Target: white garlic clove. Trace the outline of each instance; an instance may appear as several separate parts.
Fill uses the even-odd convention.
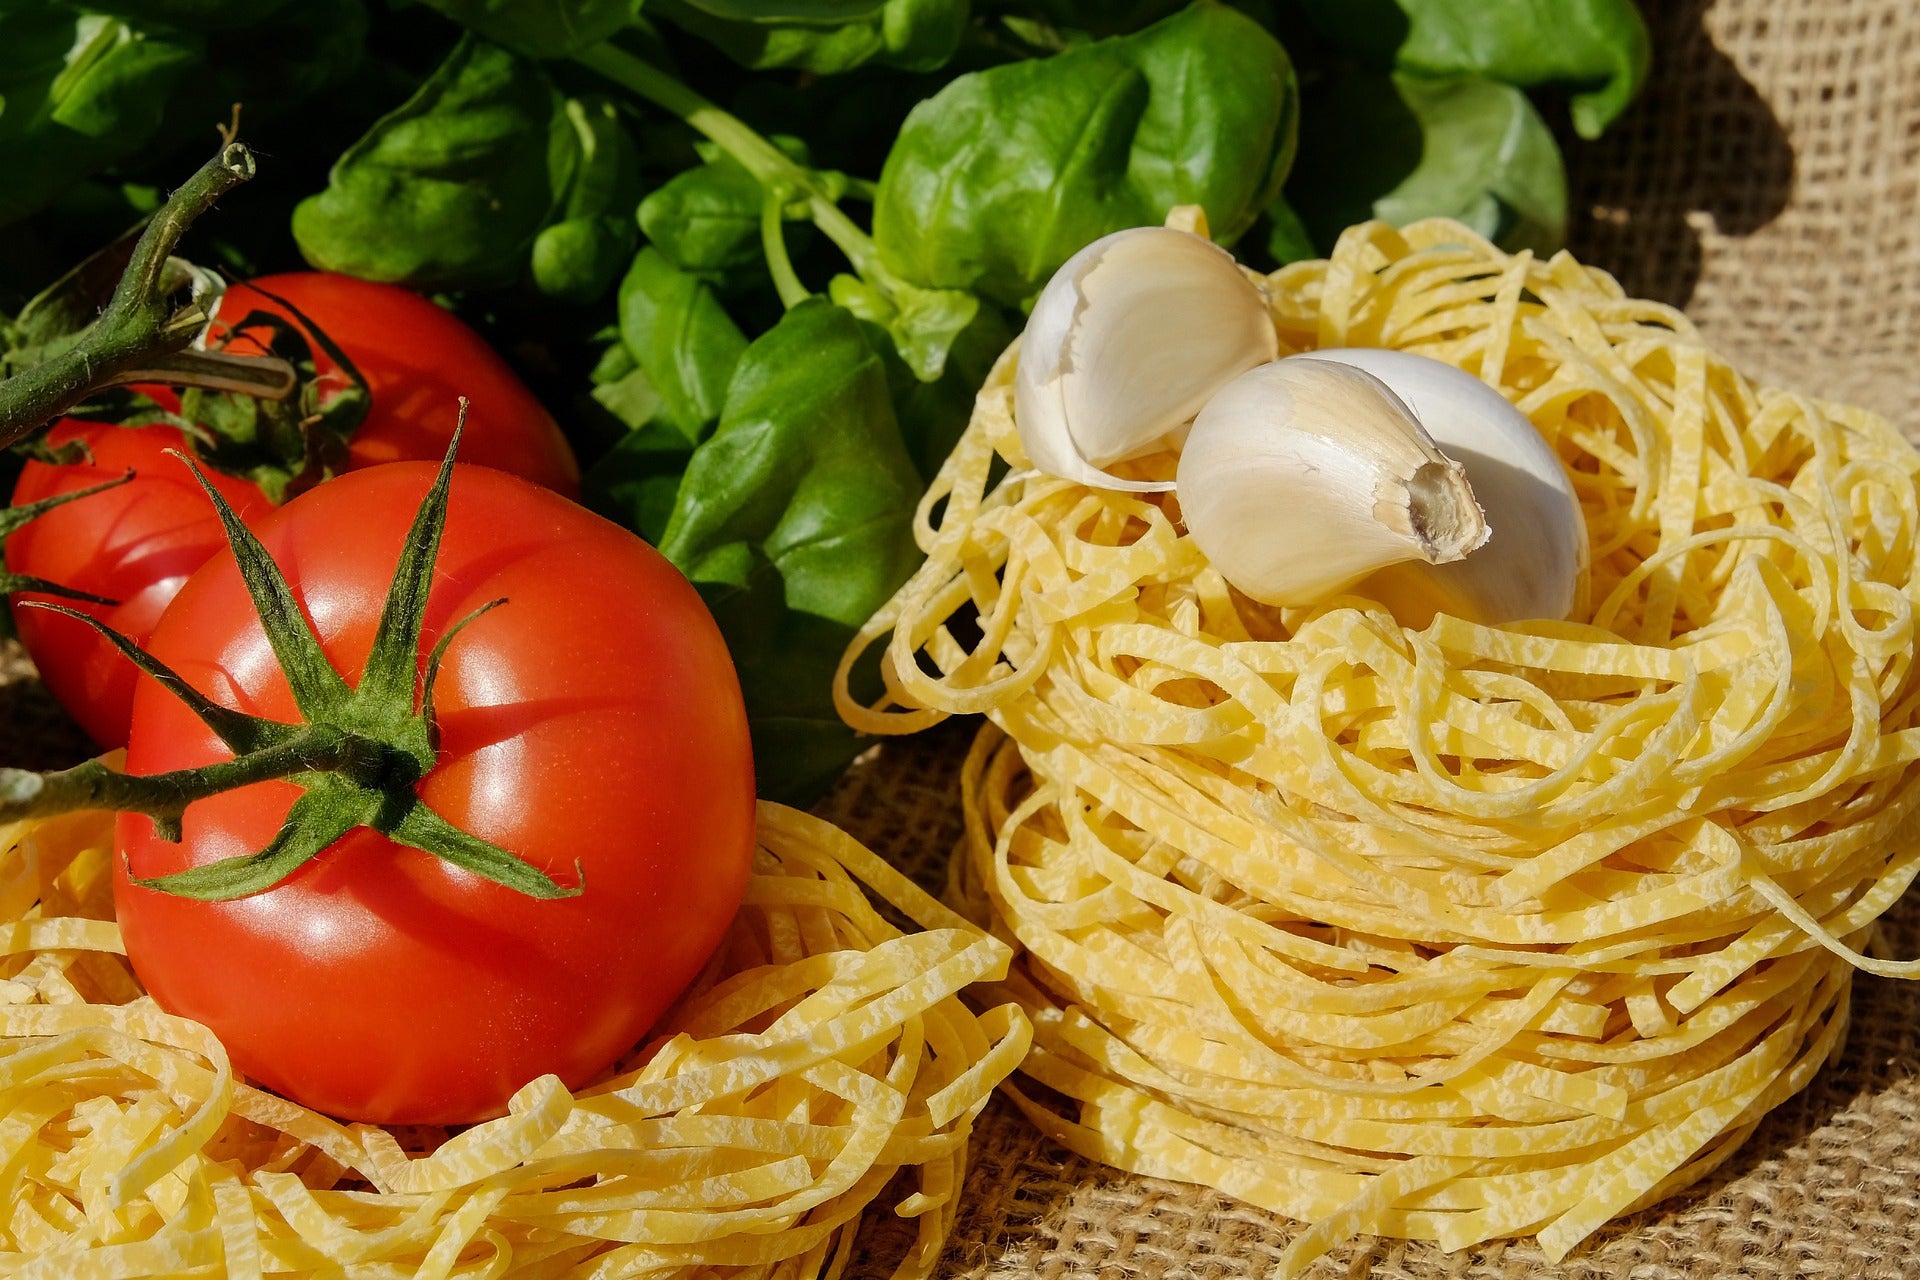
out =
[[[1407,564],[1387,570],[1362,585],[1358,591],[1387,605],[1404,625],[1422,627],[1439,611],[1487,624],[1569,616],[1580,602],[1587,580],[1589,545],[1583,515],[1564,466],[1538,430],[1505,397],[1476,376],[1442,361],[1408,352],[1370,348],[1343,348],[1314,351],[1312,359],[1337,362],[1372,374],[1393,391],[1445,453],[1460,463],[1494,527],[1488,543],[1460,562],[1439,565]]]
[[[1121,480],[1102,468],[1153,451],[1188,422],[1220,387],[1244,371],[1274,358],[1279,346],[1265,297],[1227,252],[1197,234],[1164,227],[1139,227],[1108,235],[1077,252],[1055,273],[1039,296],[1022,337],[1015,383],[1015,419],[1031,465],[1043,472],[1096,487],[1145,491],[1170,489],[1171,483]]]
[[[1227,581],[1255,600],[1281,606],[1310,605],[1387,566],[1409,561],[1437,564],[1458,560],[1486,541],[1489,527],[1460,464],[1445,456],[1397,397],[1375,377],[1356,368],[1302,356],[1265,364],[1228,383],[1201,409],[1182,448],[1177,479],[1181,511],[1191,537]]]

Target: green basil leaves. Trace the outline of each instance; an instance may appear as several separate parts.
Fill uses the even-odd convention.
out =
[[[870,63],[918,71],[932,70],[946,63],[959,47],[969,16],[968,0],[780,0],[770,3],[745,3],[738,0],[652,0],[647,9],[714,45],[743,66],[756,69],[789,68],[820,75],[843,72]]]
[[[710,284],[673,266],[658,250],[650,246],[637,254],[620,286],[618,304],[620,337],[660,400],[659,420],[674,428],[689,445],[698,441],[720,414],[734,372],[748,346],[746,338],[720,304]]]
[[[764,794],[805,801],[858,749],[827,697],[844,640],[913,566],[913,505],[966,424],[981,380],[1020,328],[1020,311],[1065,259],[1097,237],[1200,204],[1213,234],[1256,265],[1323,254],[1352,221],[1453,216],[1508,248],[1557,249],[1567,222],[1566,180],[1548,118],[1566,106],[1587,137],[1616,117],[1646,75],[1646,31],[1630,0],[826,0],[221,0],[0,0],[0,222],[21,222],[0,244],[0,289],[14,306],[46,287],[35,268],[64,237],[105,241],[159,201],[157,152],[245,100],[249,125],[285,113],[261,154],[281,206],[217,245],[220,263],[246,271],[292,266],[286,212],[300,253],[314,265],[434,291],[478,321],[570,422],[594,505],[655,541],[701,584],[731,642],[754,723]],[[324,113],[290,106],[346,82]],[[33,346],[38,325],[15,325],[0,342]]]
[[[546,59],[569,57],[609,37],[632,22],[639,0],[426,0],[434,8],[488,40],[531,58]]]
[[[638,151],[612,103],[604,97],[563,98],[541,65],[469,33],[407,101],[382,119],[335,163],[326,190],[302,202],[293,216],[293,233],[308,261],[327,269],[426,288],[464,288],[508,284],[528,275],[541,291],[564,301],[587,304],[606,292],[633,251],[637,235],[632,212],[641,195]]]
[[[1336,45],[1374,67],[1433,77],[1479,76],[1520,87],[1552,85],[1571,90],[1570,110],[1577,133],[1595,139],[1623,111],[1648,75],[1651,45],[1645,24],[1631,0],[1564,0],[1548,5],[1532,0],[1296,0],[1314,25]]]
[[[196,35],[46,3],[0,10],[0,169],[0,225],[40,207],[82,177],[139,153],[158,133],[163,120],[159,107],[200,68],[204,45]]]
[[[717,429],[691,456],[661,548],[707,595],[736,655],[754,728],[762,795],[797,795],[840,770],[857,749],[857,741],[831,711],[831,676],[847,640],[908,576],[919,560],[910,522],[924,484],[901,440],[883,364],[852,314],[821,297],[802,302],[747,348],[732,379]]]
[[[569,303],[588,304],[603,295],[633,254],[638,234],[632,212],[641,195],[639,155],[611,100],[598,96],[588,99],[566,99],[559,114],[571,131],[573,146],[564,149],[571,163],[559,196],[558,219],[534,237],[531,265],[533,283],[545,294]]]
[[[468,35],[405,104],[381,120],[334,164],[327,190],[303,202],[295,212],[292,231],[304,255],[317,266],[373,279],[433,288],[508,283],[524,270],[533,240],[554,209],[554,180],[566,171],[572,129],[561,119],[558,93],[540,68],[497,46]]]
[[[1552,253],[1564,242],[1568,191],[1560,154],[1548,129],[1524,94],[1510,86],[1479,79],[1438,80],[1360,73],[1334,81],[1308,99],[1321,124],[1303,140],[1299,162],[1287,188],[1287,198],[1315,243],[1328,250],[1345,226],[1374,217],[1400,225],[1433,215],[1455,218],[1507,249]],[[1276,257],[1308,256],[1296,252],[1276,252]]]
[[[1274,198],[1292,160],[1297,124],[1297,92],[1292,65],[1280,44],[1252,19],[1213,0],[1203,0],[1135,35],[1079,46],[1048,58],[1009,63],[959,77],[911,112],[883,170],[874,213],[874,237],[887,267],[905,279],[929,286],[973,291],[1010,305],[1029,298],[1075,250],[1101,235],[1133,225],[1159,223],[1172,205],[1203,205],[1216,236],[1231,244]]]

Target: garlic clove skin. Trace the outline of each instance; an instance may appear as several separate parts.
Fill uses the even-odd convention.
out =
[[[1261,603],[1280,606],[1311,605],[1386,567],[1411,561],[1435,565],[1459,560],[1488,540],[1489,526],[1460,464],[1444,455],[1402,402],[1377,377],[1348,365],[1299,356],[1261,365],[1224,386],[1197,415],[1180,454],[1177,484],[1183,519],[1198,548],[1234,587]]]
[[[1424,627],[1438,611],[1488,624],[1569,616],[1583,601],[1591,555],[1583,515],[1564,466],[1538,430],[1499,392],[1474,375],[1445,362],[1409,352],[1367,347],[1316,350],[1311,358],[1366,371],[1390,387],[1446,454],[1459,462],[1495,527],[1488,543],[1461,562],[1438,565],[1408,564],[1387,570],[1362,585],[1358,591],[1387,605],[1404,626]]]
[[[1220,387],[1247,369],[1274,359],[1279,345],[1265,296],[1227,252],[1196,233],[1165,227],[1138,227],[1110,234],[1081,249],[1056,272],[1038,297],[1022,337],[1015,381],[1015,420],[1025,450],[1035,469],[1095,487],[1136,491],[1170,490],[1172,483],[1120,480],[1102,468],[1153,451],[1188,422]]]

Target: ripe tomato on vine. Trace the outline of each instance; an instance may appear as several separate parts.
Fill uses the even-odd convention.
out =
[[[463,447],[468,461],[516,474],[567,496],[578,496],[579,469],[559,428],[509,366],[469,327],[435,303],[409,290],[321,271],[269,276],[224,292],[213,329],[224,349],[239,355],[258,354],[289,327],[304,344],[323,398],[351,389],[365,404],[333,466],[348,471],[400,460],[436,460],[445,454],[453,428],[452,406],[461,394],[473,401]],[[132,474],[130,483],[41,516],[9,537],[6,548],[7,569],[118,602],[86,609],[136,641],[143,642],[186,577],[225,546],[218,521],[185,471],[165,458],[167,450],[189,447],[183,428],[164,421],[138,426],[70,417],[52,425],[45,443],[68,461],[28,461],[13,491],[15,505],[26,505]],[[56,698],[103,747],[125,744],[133,694],[133,672],[104,640],[69,618],[15,608],[17,631]],[[214,470],[212,480],[245,519],[257,519],[275,505],[261,482]],[[197,402],[164,387],[140,387],[159,415],[175,415]]]
[[[259,544],[282,568],[287,609],[269,623],[234,551],[221,552],[184,585],[152,637],[151,656],[272,744],[333,728],[367,746],[352,770],[256,782],[186,805],[177,844],[140,812],[122,815],[114,897],[129,959],[162,1007],[211,1026],[246,1075],[323,1112],[379,1123],[455,1123],[498,1113],[515,1089],[546,1072],[578,1087],[630,1049],[698,973],[739,908],[753,851],[754,787],[744,707],[724,642],[696,592],[666,560],[636,536],[535,485],[484,468],[454,467],[436,563],[421,569],[415,512],[436,482],[432,465],[404,462],[353,473],[313,489],[257,522]],[[136,696],[126,771],[145,777],[232,760],[236,750],[161,682],[145,677]],[[413,643],[396,644],[395,609],[417,611]]]

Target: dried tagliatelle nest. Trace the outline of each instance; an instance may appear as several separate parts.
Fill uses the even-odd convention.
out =
[[[138,990],[110,914],[111,816],[90,814],[0,829],[0,911],[6,943],[0,982],[0,1085],[5,1219],[0,1221],[0,1267],[10,1274],[89,1280],[150,1275],[440,1277],[825,1276],[843,1268],[863,1212],[881,1205],[919,1225],[899,1275],[929,1275],[953,1218],[973,1118],[1029,1046],[1028,1021],[1014,1006],[973,1014],[956,995],[967,984],[1005,974],[1008,950],[942,907],[836,828],[787,808],[762,805],[757,859],[744,906],[720,953],[649,1044],[612,1078],[573,1096],[550,1076],[526,1085],[504,1117],[455,1133],[342,1124],[235,1080],[220,1042],[202,1025],[165,1014]],[[926,928],[906,935],[876,912],[871,894]]]
[[[1437,1240],[1448,1248],[1532,1233],[1557,1260],[1609,1218],[1672,1194],[1717,1166],[1841,1046],[1854,971],[1914,977],[1917,964],[1868,957],[1875,922],[1920,871],[1920,685],[1914,667],[1919,455],[1877,416],[1748,383],[1672,308],[1637,300],[1569,256],[1507,255],[1453,222],[1351,228],[1330,260],[1294,264],[1266,279],[1280,354],[1351,345],[1418,351],[1476,375],[1523,411],[1566,468],[1590,533],[1589,601],[1567,620],[1478,626],[1443,614],[1416,631],[1361,594],[1280,610],[1232,590],[1187,536],[1175,497],[1095,488],[1030,470],[1013,418],[1016,350],[1003,359],[919,515],[926,564],[860,635],[842,667],[841,712],[862,730],[910,732],[953,713],[987,714],[963,781],[969,832],[955,868],[959,901],[1021,951],[1007,984],[1037,1028],[1015,1097],[1040,1128],[1076,1151],[1140,1173],[1204,1184],[1305,1222],[1283,1273],[1355,1231]],[[870,708],[846,696],[845,674],[877,644],[887,694]],[[1136,480],[1170,477],[1175,461],[1166,453],[1129,462]]]

